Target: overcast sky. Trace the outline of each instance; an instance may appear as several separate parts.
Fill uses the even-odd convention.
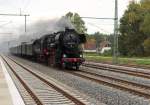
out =
[[[76,12],[82,17],[114,17],[114,4],[115,0],[0,0],[0,13],[20,13],[20,7],[21,9],[21,13],[24,14],[30,14],[29,18],[28,16],[27,19],[27,23],[28,25],[38,20],[45,19],[51,19],[58,18],[64,15],[68,12]],[[24,17],[0,16],[0,33],[12,33],[16,32],[19,26],[24,25]],[[93,33],[97,31],[99,31],[103,33],[112,33],[113,31],[113,21],[111,20],[96,20],[84,19],[86,26],[88,29],[88,33]],[[128,5],[130,0],[118,0],[119,4],[118,3],[119,11],[119,18],[122,17],[123,14]],[[4,35],[0,34],[0,38],[3,37],[3,36]],[[7,35],[8,34],[5,34],[5,38]]]

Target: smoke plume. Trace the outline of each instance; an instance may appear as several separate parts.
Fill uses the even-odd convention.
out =
[[[27,32],[25,33],[21,31],[18,33],[20,33],[19,42],[30,42],[28,41],[33,40],[39,38],[44,35],[47,34],[48,34],[60,31],[64,31],[65,29],[65,27],[72,28],[70,29],[74,28],[70,21],[64,17],[63,17],[59,19],[47,20],[40,20],[35,23],[28,26],[27,28]]]

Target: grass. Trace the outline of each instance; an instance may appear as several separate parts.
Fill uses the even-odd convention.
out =
[[[118,62],[119,60],[119,64],[132,65],[142,66],[146,67],[150,67],[150,57],[129,57],[131,58],[127,57],[119,57]],[[95,53],[84,53],[84,56],[86,60],[91,61],[99,62],[112,63],[113,59],[112,56],[105,56],[99,55]]]

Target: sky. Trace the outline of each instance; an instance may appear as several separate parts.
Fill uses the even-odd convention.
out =
[[[58,18],[65,15],[68,12],[74,12],[78,13],[81,17],[97,17],[102,18],[106,17],[113,18],[114,16],[114,8],[115,0],[0,0],[0,14],[6,13],[16,14],[20,14],[20,13],[24,14],[28,14],[31,15],[27,17],[27,30],[29,25],[39,20],[44,20]],[[0,39],[6,40],[15,37],[15,33],[19,30],[19,27],[24,25],[24,17],[18,16],[0,16]],[[98,31],[102,33],[113,33],[113,20],[101,20],[83,19],[88,30],[87,32],[91,34]],[[125,10],[126,10],[130,0],[118,0],[118,10],[119,19],[121,18]]]

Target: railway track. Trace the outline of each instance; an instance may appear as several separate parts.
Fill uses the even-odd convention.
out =
[[[150,69],[150,66],[149,65],[141,66],[143,65],[130,64],[118,64],[118,66],[122,66],[135,68],[148,69]],[[103,64],[114,65],[113,63],[107,62],[102,62],[90,61],[86,61],[88,62],[99,63]]]
[[[23,86],[30,95],[36,104],[39,105],[55,104],[56,105],[61,104],[61,105],[65,104],[70,105],[86,105],[91,103],[87,101],[88,100],[82,98],[81,96],[74,93],[68,93],[67,90],[63,89],[58,85],[54,84],[54,83],[49,81],[49,80],[44,79],[43,77],[36,73],[31,70],[23,65],[14,60],[10,58],[1,56],[10,69],[14,74]]]
[[[120,79],[109,76],[107,76],[91,72],[83,70],[75,71],[71,71],[65,70],[63,71],[79,77],[83,78],[87,80],[87,79],[91,81],[93,81],[100,84],[108,86],[124,91],[129,92],[131,94],[132,94],[142,97],[149,99],[150,99],[150,86],[145,85],[134,82],[132,82],[128,80]],[[15,61],[18,64],[24,68],[24,66],[20,64]]]
[[[99,74],[94,73],[87,71],[80,70],[78,71],[64,71],[66,72],[79,77],[93,81],[100,84],[110,86],[115,88],[118,89],[129,92],[129,93],[140,96],[150,99],[150,86],[145,85],[136,83],[134,82],[129,81],[125,80],[112,77],[108,76],[106,76]]]
[[[128,69],[119,67],[120,68],[109,66],[99,65],[87,63],[83,64],[83,66],[93,68],[104,70],[114,72],[125,74],[139,77],[150,79],[150,72],[145,72],[138,70],[135,69],[133,70]]]
[[[131,64],[133,65],[127,64],[120,64],[120,66],[125,66],[135,68],[148,69],[150,69],[150,66],[146,65],[147,66],[137,65]]]

